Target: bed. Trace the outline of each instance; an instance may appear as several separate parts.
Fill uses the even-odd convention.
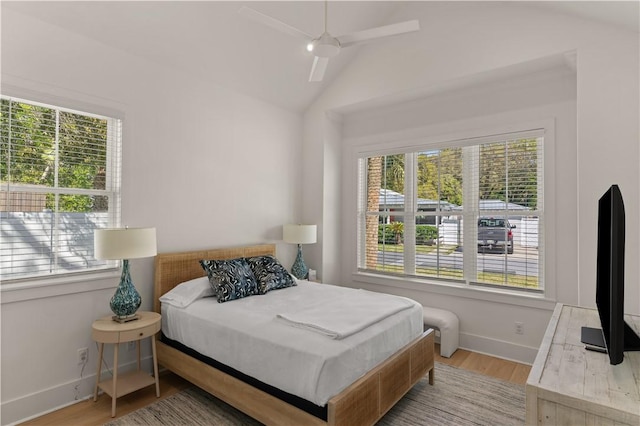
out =
[[[330,398],[325,406],[326,412],[324,416],[318,416],[274,392],[270,392],[243,377],[239,377],[216,365],[212,365],[191,351],[173,344],[168,338],[157,342],[158,363],[264,424],[291,425],[371,425],[381,418],[407,391],[425,375],[429,373],[429,383],[433,384],[434,378],[433,331],[427,330],[350,384],[346,388]],[[157,255],[155,262],[154,309],[157,313],[163,311],[159,298],[180,283],[206,275],[198,261],[205,259],[231,259],[256,256],[275,255],[275,245],[268,244],[244,247],[195,251]]]

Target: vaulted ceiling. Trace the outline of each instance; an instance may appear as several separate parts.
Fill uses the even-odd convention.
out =
[[[318,83],[309,83],[308,78],[313,58],[300,40],[245,18],[237,12],[244,4],[313,35],[320,35],[323,30],[324,3],[319,1],[250,2],[238,1],[119,1],[19,2],[3,1],[0,6],[41,20],[157,63],[185,70],[193,75],[292,110],[303,111],[358,53],[359,46],[343,49],[339,56],[331,59],[324,80]],[[328,10],[328,30],[335,36],[399,21],[393,16],[408,3],[400,1],[331,1]],[[535,7],[546,7],[554,13],[566,13],[610,23],[637,31],[639,18],[628,11],[638,11],[628,6],[633,2],[545,2],[536,2]],[[424,1],[418,6],[428,8],[430,1]]]

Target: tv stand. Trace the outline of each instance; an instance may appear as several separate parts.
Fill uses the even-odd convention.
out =
[[[581,342],[581,329],[583,325],[594,328],[600,325],[597,310],[557,304],[550,321],[526,384],[526,425],[561,425],[610,424],[636,426],[640,425],[640,351],[625,352],[623,363],[611,366],[607,353],[585,350],[585,344]],[[625,319],[632,330],[640,331],[640,316],[625,315]]]

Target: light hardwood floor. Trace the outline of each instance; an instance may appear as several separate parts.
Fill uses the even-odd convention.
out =
[[[436,344],[436,352],[435,361],[518,384],[525,384],[530,370],[530,366],[464,350],[458,349],[451,358],[443,358],[439,356],[439,345]],[[85,426],[101,425],[111,420],[111,398],[104,394],[99,397],[97,403],[91,399],[78,403],[24,423],[22,425],[35,425],[42,426],[46,425]],[[151,386],[118,399],[116,418],[127,414],[145,406],[157,400],[155,393],[155,387]],[[190,386],[190,383],[171,373],[160,374],[160,380],[161,400]]]
[[[518,384],[525,384],[529,374],[531,366],[486,355],[459,349],[455,352],[451,358],[444,358],[439,355],[439,345],[436,343],[436,352],[435,361],[496,378]],[[437,381],[437,369],[436,371],[436,383]]]

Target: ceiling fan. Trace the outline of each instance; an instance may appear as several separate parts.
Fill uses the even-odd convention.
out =
[[[319,37],[314,37],[307,33],[276,19],[248,7],[244,6],[239,10],[239,14],[285,33],[307,41],[307,50],[315,55],[309,79],[310,82],[322,81],[330,57],[338,55],[342,47],[347,47],[367,42],[375,39],[402,34],[419,30],[419,20],[412,20],[384,26],[376,27],[336,37],[332,36],[327,30],[327,1],[325,1],[324,14],[324,31]]]

